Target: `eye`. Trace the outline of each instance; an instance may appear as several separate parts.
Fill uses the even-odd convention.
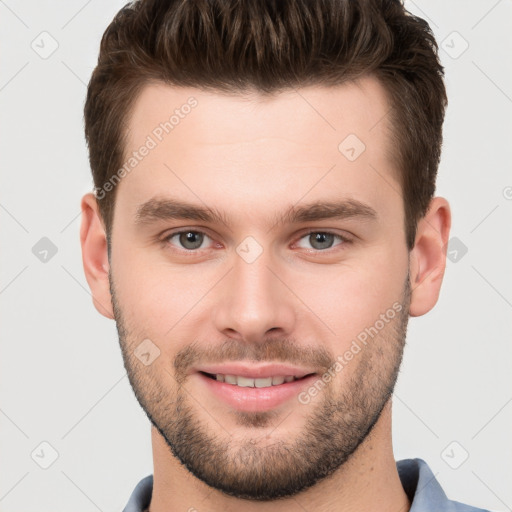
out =
[[[176,238],[179,244],[184,249],[188,251],[193,251],[201,248],[201,246],[205,240],[210,238],[204,232],[190,230],[182,231],[170,234],[162,240],[167,243],[171,243],[173,246],[172,240]]]
[[[351,239],[335,233],[324,231],[310,231],[302,236],[297,244],[300,247],[306,249],[313,249],[314,252],[322,252],[337,246],[351,243]],[[179,251],[190,252],[198,252],[198,250],[209,248],[203,245],[208,239],[212,240],[207,234],[201,231],[193,230],[184,230],[168,234],[161,242],[169,244],[175,249]],[[340,242],[335,244],[336,239]],[[304,245],[304,242],[310,245]]]
[[[332,248],[335,240],[337,239],[341,242],[335,245],[342,245],[346,243],[350,243],[349,239],[341,235],[329,232],[319,231],[311,231],[302,236],[300,240],[306,239],[307,243],[309,243],[311,247],[306,247],[299,245],[300,247],[308,249],[312,248],[316,251],[323,251]]]

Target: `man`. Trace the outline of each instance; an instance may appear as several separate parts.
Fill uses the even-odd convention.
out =
[[[124,6],[103,35],[98,63],[89,84],[85,110],[85,128],[96,192],[82,199],[81,239],[85,272],[98,312],[116,321],[125,367],[136,396],[152,424],[154,473],[138,483],[124,512],[301,510],[472,511],[477,509],[448,500],[426,463],[420,459],[395,462],[391,442],[391,399],[403,353],[409,316],[424,315],[436,305],[444,273],[451,218],[448,201],[434,195],[441,145],[446,96],[435,40],[426,22],[407,13],[398,1],[342,0],[301,1],[145,0]]]

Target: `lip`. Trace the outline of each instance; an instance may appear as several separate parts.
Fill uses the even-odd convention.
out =
[[[317,374],[285,365],[269,365],[258,367],[235,364],[221,364],[223,365],[208,366],[207,370],[199,370],[194,374],[200,382],[201,387],[205,387],[207,392],[234,410],[245,412],[263,412],[272,410],[293,400],[298,400],[299,393],[313,382],[318,376]],[[290,382],[264,388],[242,387],[215,380],[202,373],[203,371],[210,374],[215,374],[219,373],[254,378],[264,378],[272,376],[294,375],[302,378]]]

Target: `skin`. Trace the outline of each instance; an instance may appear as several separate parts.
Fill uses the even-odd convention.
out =
[[[110,259],[107,251],[106,230],[93,194],[83,196],[81,238],[85,274],[98,312],[117,321],[125,365],[137,397],[152,420],[154,483],[150,512],[169,510],[228,511],[360,510],[405,511],[411,506],[396,472],[391,436],[391,391],[400,362],[408,317],[426,314],[436,305],[444,273],[451,217],[447,200],[435,196],[425,217],[419,221],[414,249],[408,251],[405,240],[403,201],[389,146],[388,104],[384,90],[374,78],[367,77],[358,82],[330,88],[319,86],[283,92],[268,99],[256,94],[241,97],[155,84],[146,87],[137,101],[128,124],[127,154],[138,149],[152,131],[192,95],[199,103],[117,186]],[[239,453],[251,454],[254,465],[272,472],[266,456],[274,448],[311,442],[311,423],[320,417],[332,432],[332,443],[348,452],[329,476],[284,499],[262,501],[238,498],[211,486],[181,464],[169,447],[180,436],[173,418],[186,409],[210,448],[223,447],[215,456],[224,458],[216,476],[252,475],[247,466],[236,462]],[[315,367],[319,378],[326,368],[314,356],[326,353],[332,360],[349,349],[353,340],[397,302],[403,307],[401,319],[398,314],[307,405],[294,398],[264,413],[240,412],[210,392],[192,365],[176,365],[192,345],[200,359],[216,353],[249,361],[297,360]],[[295,224],[276,224],[275,219],[291,205],[354,198],[376,210],[376,218],[327,219]],[[226,223],[169,219],[137,224],[136,210],[149,199],[169,197],[222,211]],[[162,243],[163,237],[181,229],[200,231],[208,235],[194,254],[182,245],[178,236]],[[356,134],[367,149],[352,163],[337,148],[348,134]],[[144,339],[150,339],[161,353],[149,366],[142,365],[133,353]],[[247,236],[253,236],[263,252],[250,264],[235,250]],[[334,238],[330,249],[320,250],[311,244],[310,231],[348,236],[352,244]],[[299,471],[291,458],[279,471]],[[337,414],[325,416],[327,403],[336,404]],[[352,418],[358,427],[351,434],[344,428]],[[320,453],[321,445],[310,446],[309,452]],[[366,396],[370,405],[361,406]],[[229,345],[231,353],[220,351]]]

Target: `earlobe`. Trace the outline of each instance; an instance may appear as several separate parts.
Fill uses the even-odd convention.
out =
[[[409,314],[413,316],[420,316],[425,314],[434,307],[438,299],[446,265],[447,246],[451,224],[451,214],[449,204],[443,197],[434,197],[431,202],[426,215],[418,222],[415,245],[411,252],[410,259],[410,276],[412,293]]]
[[[109,277],[109,267],[106,233],[101,217],[96,197],[92,193],[88,193],[82,198],[81,205],[82,217],[80,235],[80,239],[82,251],[82,259],[86,278],[90,288],[93,299],[93,303],[98,312],[107,318],[114,319],[110,290]]]

